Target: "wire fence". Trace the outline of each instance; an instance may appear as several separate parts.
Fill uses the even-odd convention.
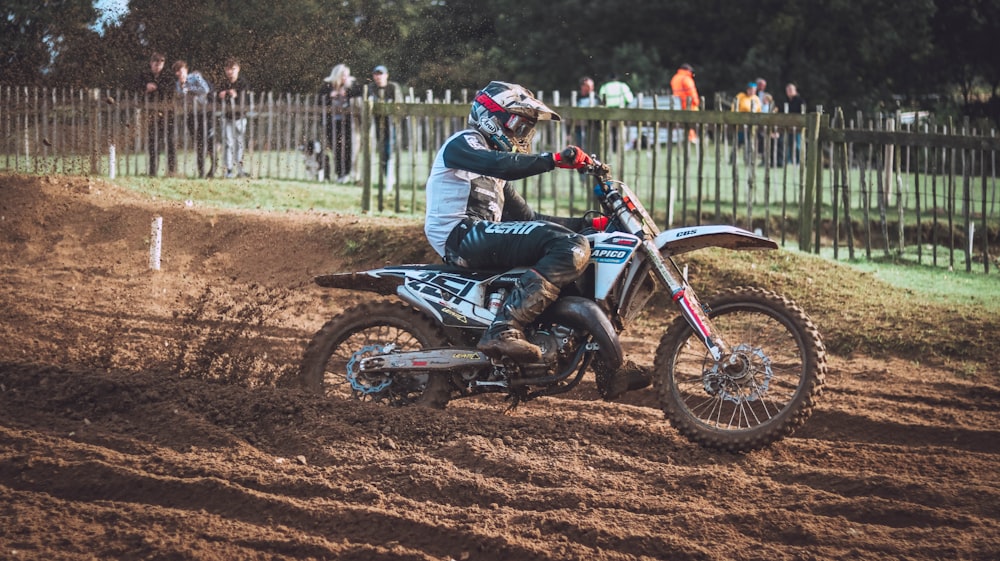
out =
[[[829,115],[817,107],[807,114],[732,113],[721,99],[711,111],[682,111],[673,96],[639,96],[634,108],[581,107],[575,95],[538,94],[563,116],[561,121],[539,125],[534,147],[539,151],[555,151],[572,142],[612,164],[617,177],[629,184],[664,228],[710,223],[730,223],[758,231],[809,252],[832,251],[834,258],[891,257],[968,271],[996,269],[1000,230],[996,162],[1000,139],[962,124],[934,123],[930,115],[915,112],[845,118],[838,110]],[[466,127],[469,93],[415,96],[411,90],[404,103],[374,103],[357,97],[345,114],[333,114],[315,94],[249,92],[226,107],[216,100],[200,105],[175,102],[156,103],[134,91],[0,86],[0,169],[19,173],[121,176],[224,176],[227,169],[222,133],[234,118],[242,122],[245,139],[241,168],[253,178],[313,182],[342,180],[362,187],[361,211],[422,212],[423,187],[437,149],[448,136]],[[574,173],[549,173],[520,181],[520,191],[536,209],[546,213],[578,215],[594,206],[590,186]],[[336,143],[337,121],[349,122],[350,143]],[[335,171],[338,157],[349,172]]]

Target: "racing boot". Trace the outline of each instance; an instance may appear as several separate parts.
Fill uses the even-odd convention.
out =
[[[536,363],[541,361],[542,356],[541,349],[536,345],[526,340],[523,329],[557,299],[560,289],[533,270],[529,270],[519,278],[514,288],[504,301],[492,325],[486,330],[476,348],[491,358],[498,359],[506,355],[518,363]]]
[[[617,398],[627,392],[642,389],[651,385],[652,380],[649,372],[631,360],[627,360],[615,372],[608,372],[606,368],[598,366],[595,370],[597,374],[597,381],[598,391],[602,398],[609,401]]]

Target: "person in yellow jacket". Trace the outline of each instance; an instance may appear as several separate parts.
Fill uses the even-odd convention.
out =
[[[757,113],[761,112],[761,102],[756,93],[757,86],[755,82],[749,82],[745,90],[737,95],[731,106],[731,110],[735,112],[748,112]],[[736,149],[744,145],[746,141],[746,134],[743,126],[738,126],[737,141],[730,159],[730,164],[735,162]],[[749,152],[744,156],[749,159]]]
[[[756,94],[756,82],[749,82],[745,90],[737,95],[731,107],[732,111],[737,112],[751,112],[758,113],[762,110],[760,98]]]
[[[673,96],[678,99],[682,110],[689,110],[698,111],[700,107],[700,97],[696,87],[693,68],[690,64],[685,63],[680,66],[671,80],[670,84]],[[693,143],[698,141],[697,134],[692,127],[688,132],[688,140]]]

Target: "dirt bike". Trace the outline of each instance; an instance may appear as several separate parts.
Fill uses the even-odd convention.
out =
[[[581,171],[593,177],[607,227],[585,233],[591,245],[590,263],[580,279],[563,288],[558,299],[524,330],[527,338],[542,349],[543,359],[538,364],[519,364],[507,358],[492,359],[476,349],[476,342],[493,320],[496,310],[525,268],[500,271],[478,271],[446,265],[414,264],[319,276],[313,280],[322,287],[369,291],[388,297],[360,304],[329,320],[308,343],[299,377],[305,387],[325,394],[399,405],[413,404],[441,408],[454,399],[499,391],[517,403],[573,390],[590,367],[601,395],[606,395],[624,361],[619,334],[642,312],[657,289],[666,289],[679,314],[659,340],[651,373],[660,405],[673,426],[690,440],[708,448],[739,452],[757,449],[788,436],[810,416],[826,375],[825,349],[818,330],[803,310],[786,297],[760,288],[740,287],[724,292],[702,305],[673,257],[698,249],[716,247],[738,250],[777,249],[777,243],[737,227],[720,225],[686,227],[660,232],[634,193],[624,183],[612,179],[610,167],[595,160]]]

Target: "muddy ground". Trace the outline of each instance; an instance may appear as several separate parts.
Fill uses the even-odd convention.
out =
[[[667,424],[650,390],[636,391],[614,402],[601,401],[590,378],[565,396],[535,400],[507,416],[499,400],[453,402],[443,411],[391,409],[365,403],[324,400],[296,388],[290,378],[309,337],[328,317],[362,297],[320,289],[309,282],[313,275],[381,262],[412,262],[431,257],[415,222],[395,219],[368,219],[330,214],[223,211],[139,198],[101,181],[75,178],[0,176],[0,559],[191,559],[624,560],[628,559],[781,560],[994,560],[1000,557],[1000,388],[981,378],[903,358],[831,355],[826,390],[812,418],[791,437],[762,451],[737,456],[705,450],[683,439]],[[630,357],[648,363],[663,323],[649,319],[625,339]],[[165,218],[162,270],[149,271],[150,223],[155,214]]]

